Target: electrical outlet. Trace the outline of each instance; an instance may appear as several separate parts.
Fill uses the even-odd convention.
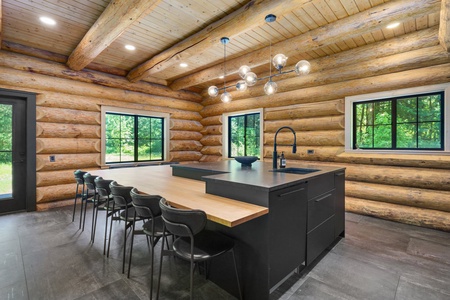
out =
[[[54,155],[50,155],[49,157],[49,161],[51,162],[55,162],[55,156]]]
[[[307,152],[307,154],[314,154],[314,150],[312,149],[308,149]]]

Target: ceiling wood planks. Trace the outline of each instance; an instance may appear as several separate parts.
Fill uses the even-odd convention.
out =
[[[130,26],[137,21],[152,11],[162,0],[113,0],[108,6],[92,27],[90,29],[69,57],[67,64],[71,69],[77,70],[81,70],[92,61]]]

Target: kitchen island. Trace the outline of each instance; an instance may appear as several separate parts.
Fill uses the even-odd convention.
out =
[[[307,164],[296,164],[295,167],[300,171],[304,170],[305,174],[294,174],[274,171],[270,163],[256,162],[249,166],[243,166],[235,161],[230,160],[214,163],[202,163],[186,165],[172,165],[172,175],[205,181],[206,185],[206,193],[268,208],[269,213],[232,228],[211,222],[207,227],[233,237],[236,241],[237,258],[240,271],[245,299],[269,299],[269,295],[295,271],[311,263],[328,247],[345,234],[344,195],[344,187],[345,169],[321,165]],[[232,278],[232,270],[229,266],[227,258],[221,258],[219,272],[211,271],[210,279],[235,295],[234,284],[227,279]]]

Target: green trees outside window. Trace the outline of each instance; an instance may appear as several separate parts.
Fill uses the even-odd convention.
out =
[[[252,114],[247,114],[235,116],[230,116],[228,122],[229,127],[228,146],[229,144],[228,155],[230,158],[238,156],[260,156],[260,113],[250,113]]]
[[[105,159],[106,163],[128,162],[149,161],[159,161],[164,159],[163,155],[164,151],[164,119],[162,118],[135,115],[131,115],[111,113],[106,113],[106,136],[105,140],[106,146],[106,154]]]
[[[353,109],[354,114],[353,119],[353,149],[392,149],[411,150],[415,149],[426,150],[444,150],[444,92],[434,93],[378,100],[359,102],[355,102]]]
[[[13,109],[12,105],[0,104],[0,196],[3,195],[12,193],[12,129]]]

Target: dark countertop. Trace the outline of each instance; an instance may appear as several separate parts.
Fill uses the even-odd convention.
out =
[[[250,167],[246,166],[241,166],[241,164],[234,160],[226,160],[219,162],[202,163],[188,164],[172,165],[172,168],[192,169],[192,171],[198,171],[208,173],[213,172],[217,173],[212,175],[202,176],[202,179],[207,182],[220,182],[230,184],[241,184],[263,189],[274,190],[294,185],[307,180],[327,173],[340,171],[346,168],[310,163],[288,163],[287,167],[318,169],[319,171],[306,174],[293,174],[277,172],[270,172],[273,163],[257,161],[253,163]],[[224,172],[219,174],[216,172]]]

